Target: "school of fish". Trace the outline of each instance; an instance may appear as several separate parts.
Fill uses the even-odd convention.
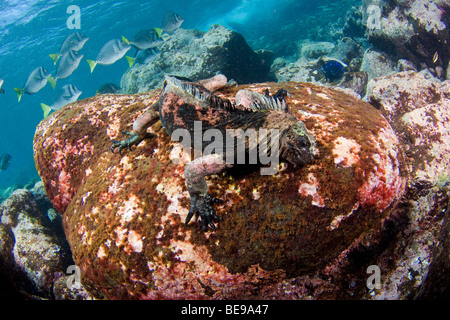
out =
[[[107,42],[101,49],[95,59],[86,59],[92,74],[97,65],[109,66],[113,64],[124,57],[131,48],[137,49],[133,56],[125,56],[128,62],[130,67],[135,63],[139,63],[143,64],[151,62],[158,51],[158,47],[163,43],[162,33],[172,34],[180,27],[184,20],[182,17],[170,10],[164,15],[161,28],[144,29],[138,32],[129,40],[124,36],[120,39],[113,39]],[[58,80],[70,77],[79,66],[85,55],[79,53],[90,38],[79,32],[74,32],[67,37],[62,43],[58,52],[49,55],[54,62],[55,69],[51,74],[44,67],[39,67],[30,72],[28,77],[22,86],[14,88],[19,103],[25,95],[32,95],[37,93],[42,90],[49,82],[53,89],[56,89]],[[74,84],[68,84],[58,89],[54,101],[50,104],[40,103],[45,119],[50,113],[78,100],[82,93]],[[110,83],[106,83],[97,90],[97,94],[110,93],[117,93],[121,90],[117,85]],[[0,95],[5,93],[3,86],[4,80],[0,77]]]

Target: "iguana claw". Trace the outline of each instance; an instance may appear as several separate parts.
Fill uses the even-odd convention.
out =
[[[111,146],[111,150],[114,154],[116,147],[119,151],[120,155],[122,151],[123,150],[127,148],[131,151],[131,147],[138,144],[145,139],[153,136],[153,134],[148,134],[144,137],[142,137],[137,134],[132,132],[122,131],[122,133],[130,136],[130,137],[124,140],[120,141],[113,140],[113,145]]]
[[[220,219],[215,212],[213,208],[212,204],[217,203],[223,203],[223,200],[216,198],[212,197],[208,194],[203,195],[191,195],[191,205],[190,210],[186,218],[185,222],[186,226],[195,214],[200,215],[202,223],[202,230],[206,232],[208,225],[212,230],[216,230],[216,228],[213,221],[219,222]]]

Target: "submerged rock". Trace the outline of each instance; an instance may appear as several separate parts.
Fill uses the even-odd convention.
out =
[[[374,107],[357,99],[331,89],[303,83],[264,83],[227,89],[217,94],[232,99],[239,89],[245,88],[263,93],[266,88],[273,94],[281,87],[291,93],[287,100],[290,112],[298,116],[317,141],[317,155],[312,163],[302,168],[294,168],[284,162],[280,164],[278,174],[264,177],[253,167],[241,167],[222,175],[209,177],[210,193],[224,200],[224,205],[216,205],[216,211],[222,218],[217,231],[205,234],[195,223],[185,226],[183,222],[189,210],[189,199],[182,172],[189,155],[181,155],[179,145],[171,140],[158,123],[153,127],[156,137],[141,143],[136,149],[121,156],[110,152],[112,139],[119,139],[121,130],[129,130],[134,119],[159,98],[156,90],[143,95],[101,96],[80,101],[56,112],[38,126],[34,141],[35,160],[49,197],[63,217],[64,228],[76,263],[82,270],[82,283],[96,298],[197,299],[229,299],[306,297],[312,295],[311,288],[316,288],[315,298],[343,294],[339,287],[326,281],[310,278],[314,273],[330,264],[339,263],[348,248],[370,230],[377,229],[401,197],[407,180],[402,171],[403,161],[397,138],[389,124]]]
[[[397,246],[393,245],[380,256],[376,264],[390,266],[384,270],[385,277],[381,285],[383,289],[372,295],[376,299],[409,299],[413,298],[426,299],[445,299],[450,291],[448,280],[448,268],[444,266],[448,261],[449,252],[448,241],[448,214],[450,194],[450,128],[448,124],[450,117],[450,81],[441,82],[427,79],[422,73],[408,71],[372,80],[368,86],[366,98],[384,114],[396,132],[405,150],[405,161],[410,177],[407,188],[407,194],[397,219],[404,219],[405,228],[394,243],[402,243]]]
[[[371,80],[377,77],[383,77],[392,74],[396,73],[396,66],[394,62],[385,54],[371,49],[367,49],[364,54],[361,65],[360,70],[366,72],[368,75],[368,80]]]
[[[407,71],[384,77],[375,79],[369,82],[365,99],[377,106],[396,131],[406,148],[407,157],[412,178],[424,180],[436,185],[440,179],[447,179],[450,175],[450,130],[448,124],[450,117],[450,81],[440,82],[426,79],[423,74],[412,71]]]
[[[128,70],[121,79],[121,86],[123,93],[133,93],[144,92],[158,87],[167,73],[188,78],[195,81],[208,78],[218,73],[224,74],[229,79],[233,79],[240,84],[269,81],[270,68],[273,58],[267,51],[262,51],[258,54],[249,47],[242,35],[219,25],[214,25],[207,32],[179,29],[170,37],[165,40],[156,57],[148,64],[143,65],[137,64]]]
[[[72,264],[70,250],[63,234],[60,222],[47,216],[47,207],[40,207],[31,192],[24,189],[20,189],[13,192],[11,196],[0,205],[0,215],[1,219],[0,230],[0,240],[2,244],[0,269],[3,269],[9,279],[14,283],[15,289],[20,291],[27,295],[46,299],[54,297],[52,292],[53,282],[63,274],[68,265]]]
[[[338,87],[343,88],[347,88],[352,90],[356,93],[360,95],[364,92],[365,89],[368,82],[368,75],[365,71],[361,71],[359,72],[350,72],[346,73],[342,79],[341,79],[337,85]]]
[[[445,69],[449,61],[450,51],[448,43],[450,42],[450,35],[448,28],[450,22],[449,15],[450,5],[447,0],[407,0],[397,1],[363,0],[362,10],[364,15],[363,21],[367,26],[367,33],[369,41],[379,50],[387,53],[395,59],[406,58],[418,66],[426,64],[421,68],[438,66]],[[439,57],[438,61],[434,61],[435,52]]]
[[[303,42],[299,45],[300,49],[300,56],[303,57],[310,59],[315,59],[319,58],[328,54],[333,50],[335,46],[333,43],[329,42],[316,42],[306,41],[304,42]]]
[[[336,59],[345,63],[349,65],[352,60],[361,56],[360,50],[360,46],[356,42],[350,38],[344,36],[340,41],[329,54],[329,58]]]
[[[70,277],[74,276],[71,275],[67,276],[62,276],[54,282],[53,287],[53,292],[55,300],[93,300],[92,296],[84,287],[81,283]]]

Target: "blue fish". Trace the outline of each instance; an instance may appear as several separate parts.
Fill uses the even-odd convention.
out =
[[[326,62],[325,63],[319,70],[323,73],[325,77],[327,82],[333,82],[339,79],[344,75],[346,67],[340,62],[336,60],[330,60]]]

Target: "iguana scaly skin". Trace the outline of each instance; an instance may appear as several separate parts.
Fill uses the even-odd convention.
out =
[[[269,138],[279,140],[279,157],[296,166],[303,166],[314,158],[315,140],[307,131],[302,122],[288,112],[284,98],[288,93],[282,89],[271,97],[267,91],[265,95],[247,90],[240,90],[236,95],[234,104],[211,93],[227,85],[227,78],[221,74],[212,78],[196,83],[170,76],[166,77],[160,99],[133,123],[133,132],[123,132],[131,137],[121,141],[114,141],[111,150],[119,149],[119,153],[124,149],[129,148],[152,136],[146,130],[160,119],[167,134],[171,135],[176,129],[185,129],[194,137],[195,122],[201,121],[203,133],[209,129],[218,129],[225,136],[230,129],[242,129],[269,130],[276,129],[278,136]],[[207,183],[205,177],[210,175],[217,174],[233,166],[233,162],[227,161],[227,153],[242,150],[247,154],[260,147],[261,141],[248,139],[243,140],[245,145],[240,145],[236,142],[231,149],[224,146],[223,152],[214,153],[197,158],[186,164],[184,173],[187,187],[190,195],[191,205],[189,213],[186,219],[186,224],[190,221],[194,214],[199,214],[202,221],[202,229],[206,231],[207,227],[215,229],[214,221],[220,220],[213,209],[213,204],[222,201],[209,195]],[[207,145],[203,142],[202,149]],[[268,140],[265,145],[270,145]]]

